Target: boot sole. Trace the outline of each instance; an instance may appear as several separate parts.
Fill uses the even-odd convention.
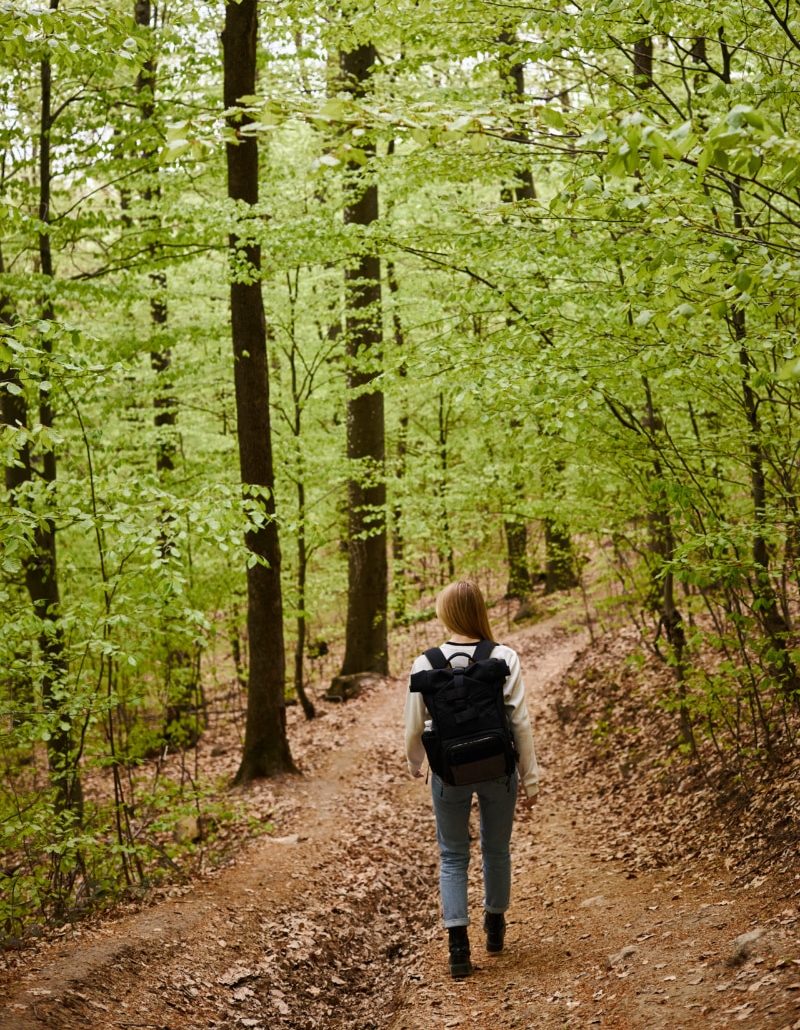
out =
[[[466,977],[470,975],[473,969],[471,962],[462,963],[452,964],[451,963],[450,968],[451,977],[458,979]]]

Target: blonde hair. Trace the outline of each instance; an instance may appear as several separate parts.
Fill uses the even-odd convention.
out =
[[[441,590],[436,599],[436,614],[440,621],[450,630],[458,634],[476,639],[494,639],[488,616],[486,602],[478,585],[471,581],[463,580],[452,583]]]

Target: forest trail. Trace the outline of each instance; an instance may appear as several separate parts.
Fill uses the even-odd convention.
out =
[[[549,696],[587,640],[567,612],[502,637],[521,652],[544,779],[542,799],[532,812],[519,816],[514,839],[515,878],[506,950],[498,957],[486,957],[480,925],[479,862],[471,865],[473,977],[454,983],[447,973],[444,935],[439,927],[434,834],[427,788],[407,777],[401,750],[402,679],[373,689],[310,727],[320,754],[303,778],[287,778],[276,788],[281,800],[275,834],[245,849],[235,864],[208,877],[177,897],[121,918],[71,930],[71,938],[43,945],[15,970],[0,976],[0,1030],[75,1030],[79,1028],[190,1030],[197,1028],[334,1028],[404,1030],[565,1027],[652,1028],[729,1027],[800,1028],[800,970],[781,924],[781,900],[758,884],[738,885],[723,866],[632,872],[603,845],[604,802],[590,796],[591,784],[576,778]],[[737,935],[766,926],[764,934],[734,963]]]

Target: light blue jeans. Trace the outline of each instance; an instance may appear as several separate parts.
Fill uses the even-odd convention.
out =
[[[511,873],[510,843],[517,792],[517,771],[512,776],[476,784],[456,786],[445,783],[436,775],[432,776],[432,796],[440,855],[440,888],[444,927],[465,926],[469,923],[467,888],[470,856],[469,817],[473,794],[477,794],[479,803],[481,848],[483,867],[485,911],[502,914],[509,906]]]

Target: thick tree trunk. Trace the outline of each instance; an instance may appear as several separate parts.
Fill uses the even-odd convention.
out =
[[[372,386],[380,371],[382,339],[380,261],[376,253],[362,253],[345,272],[347,381],[347,453],[350,469],[348,488],[349,519],[348,528],[348,603],[345,652],[341,676],[372,672],[384,675],[388,672],[387,603],[388,572],[386,526],[384,399],[380,389]],[[357,175],[357,166],[350,168],[351,180],[347,183],[344,222],[360,226],[371,226],[378,218],[378,188],[374,180],[366,185]],[[364,44],[341,55],[341,67],[345,88],[358,96],[364,94],[376,56],[373,45]],[[364,149],[370,157],[375,151],[370,143]]]
[[[504,188],[501,195],[504,202],[515,200],[518,202],[536,199],[535,185],[530,165],[524,162],[516,171],[516,181],[512,186]],[[501,71],[505,88],[511,101],[515,103],[523,103],[525,96],[524,64],[516,61],[510,65],[504,64]],[[500,35],[500,44],[505,47],[514,47],[517,42],[516,36],[508,31]],[[515,126],[513,138],[523,140],[525,133],[525,125]]]
[[[527,548],[528,532],[525,520],[518,517],[508,517],[503,521],[507,547],[508,568],[509,572],[505,595],[509,599],[513,598],[524,600],[529,594],[531,587],[531,580],[527,557]]]
[[[235,782],[240,783],[294,768],[286,735],[284,686],[285,682],[285,660],[278,529],[275,519],[274,478],[271,440],[266,326],[260,278],[261,256],[258,244],[244,243],[232,232],[229,241],[232,265],[231,312],[240,471],[245,498],[257,501],[265,517],[262,525],[246,532],[246,546],[253,560],[247,569],[249,662],[247,714],[243,755]],[[225,26],[222,37],[224,60],[224,105],[229,112],[236,107],[240,99],[256,92],[257,0],[226,3]],[[253,206],[258,201],[258,153],[256,137],[241,135],[239,130],[248,122],[246,114],[228,114],[228,126],[238,137],[226,145],[228,193],[231,200]]]
[[[643,37],[634,44],[633,62],[634,66],[634,84],[637,89],[649,89],[654,87],[653,68],[653,46],[651,37]]]
[[[567,529],[556,519],[547,517],[544,521],[545,555],[545,594],[575,587],[578,581],[576,574],[571,538]]]

